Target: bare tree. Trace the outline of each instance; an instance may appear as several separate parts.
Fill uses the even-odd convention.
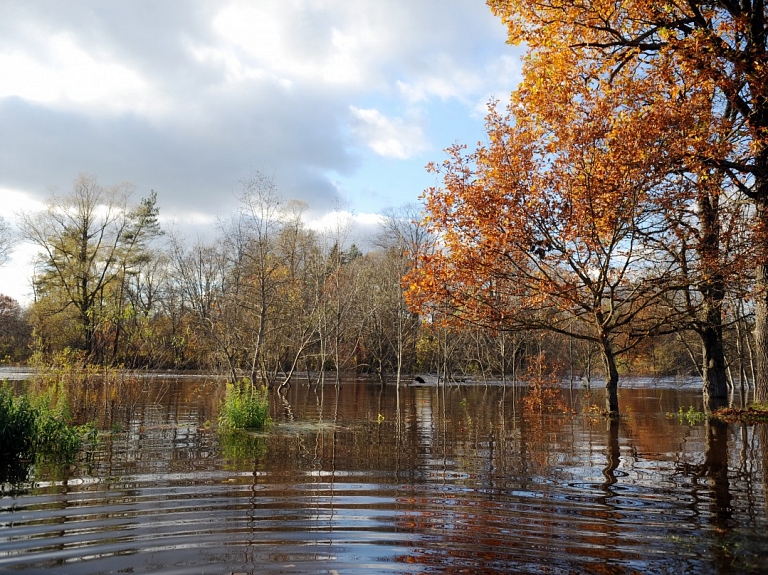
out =
[[[416,336],[420,321],[419,315],[408,307],[403,296],[401,283],[406,274],[411,270],[418,255],[429,253],[433,243],[431,235],[422,220],[421,207],[417,204],[408,204],[397,209],[390,210],[386,213],[378,243],[379,247],[388,255],[389,279],[385,282],[391,290],[390,308],[392,315],[390,322],[394,329],[393,340],[396,356],[396,380],[398,387],[401,380],[406,355],[415,357]]]
[[[16,242],[16,237],[9,223],[5,219],[0,216],[0,266],[4,265],[9,261],[11,253]]]

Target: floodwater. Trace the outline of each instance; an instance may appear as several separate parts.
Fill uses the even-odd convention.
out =
[[[633,574],[768,573],[768,426],[688,421],[678,410],[700,407],[699,393],[691,389],[638,387],[619,391],[624,418],[615,423],[590,413],[590,405],[603,405],[600,392],[562,390],[574,414],[523,413],[518,390],[496,386],[408,386],[397,390],[368,382],[344,382],[338,387],[294,384],[283,397],[272,395],[273,428],[263,435],[220,436],[215,424],[223,383],[197,378],[152,378],[122,391],[122,402],[107,393],[92,393],[79,416],[96,418],[111,431],[86,450],[76,467],[35,469],[32,482],[0,498],[0,572],[47,573],[572,573]]]

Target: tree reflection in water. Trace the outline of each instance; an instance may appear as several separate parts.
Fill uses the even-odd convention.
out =
[[[140,387],[143,393],[129,396],[135,405],[121,429],[104,436],[90,469],[74,468],[66,484],[38,474],[30,494],[1,500],[0,568],[43,572],[51,567],[50,558],[79,572],[135,571],[180,572],[190,567],[221,572],[389,572],[582,573],[627,573],[650,572],[728,573],[761,572],[768,554],[768,517],[766,513],[768,437],[763,426],[730,426],[714,422],[691,424],[666,415],[699,399],[699,391],[625,389],[621,401],[632,413],[613,421],[589,414],[594,397],[574,394],[576,414],[523,414],[517,394],[496,386],[406,386],[400,390],[362,381],[323,385],[296,384],[272,399],[273,429],[263,435],[226,438],[205,422],[216,421],[217,386],[192,381]]]
[[[619,433],[619,420],[616,418],[608,418],[607,426],[608,430],[607,446],[606,450],[607,458],[607,464],[603,471],[605,481],[601,487],[604,491],[611,493],[611,486],[618,482],[615,472],[620,465],[621,461],[620,456]]]
[[[705,460],[703,472],[709,480],[711,498],[710,509],[716,525],[721,528],[726,528],[732,515],[731,501],[732,497],[729,490],[728,439],[728,424],[715,418],[708,418],[705,423],[706,429]]]

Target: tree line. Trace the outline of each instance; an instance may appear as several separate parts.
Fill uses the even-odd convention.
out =
[[[541,335],[529,330],[493,330],[480,323],[450,324],[433,313],[422,315],[405,300],[410,287],[402,279],[414,269],[419,256],[436,252],[436,237],[426,229],[419,205],[406,206],[386,214],[366,254],[347,240],[348,229],[314,232],[303,223],[304,204],[282,198],[270,179],[258,174],[243,183],[237,214],[219,223],[215,237],[208,240],[184,237],[160,226],[156,194],[134,201],[131,185],[102,186],[94,176],[80,175],[67,195],[52,194],[44,211],[23,214],[18,224],[24,237],[40,248],[32,283],[34,298],[27,310],[7,296],[0,299],[0,358],[8,362],[50,362],[63,352],[78,361],[134,368],[217,370],[234,382],[244,377],[278,387],[299,376],[316,381],[350,372],[368,374],[386,383],[419,373],[433,373],[447,381],[469,377],[482,381],[520,379],[530,358],[546,353],[552,368],[575,381],[601,376],[594,345],[556,335]],[[681,339],[659,337],[626,359],[622,369],[657,374],[688,373],[692,366]]]

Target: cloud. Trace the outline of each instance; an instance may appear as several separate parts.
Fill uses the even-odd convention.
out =
[[[472,114],[476,118],[484,118],[488,111],[488,105],[491,101],[498,100],[504,105],[508,100],[511,90],[522,80],[522,66],[519,58],[510,54],[506,54],[486,63],[485,77],[494,79],[494,82],[486,82],[476,99]]]
[[[213,21],[213,28],[219,34],[221,56],[230,63],[229,76],[232,80],[247,75],[274,74],[287,82],[298,82],[357,88],[368,86],[372,79],[369,72],[376,70],[376,66],[365,66],[371,61],[367,56],[373,50],[387,48],[381,45],[382,34],[373,27],[370,19],[357,18],[351,9],[331,2],[315,3],[285,1],[277,3],[231,2],[219,12]]]
[[[376,239],[382,234],[384,221],[384,217],[380,214],[368,213],[354,213],[347,210],[335,210],[313,219],[309,217],[305,218],[305,223],[309,229],[313,230],[321,240],[325,240],[329,247],[338,242],[344,250],[354,244],[365,252],[375,247]]]
[[[350,111],[354,119],[352,126],[352,132],[370,148],[382,157],[402,160],[406,160],[424,150],[428,147],[421,129],[418,125],[406,122],[399,118],[388,118],[376,109],[361,109],[350,105]]]
[[[417,162],[420,171],[425,150],[438,150],[463,136],[459,131],[448,141],[435,141],[435,125],[450,126],[455,120],[429,115],[434,100],[458,100],[468,116],[511,75],[499,59],[508,52],[503,27],[483,5],[463,0],[446,0],[438,6],[428,0],[283,0],[276,2],[201,0],[141,0],[119,3],[84,0],[73,3],[42,0],[6,4],[0,26],[0,124],[9,136],[0,140],[0,183],[41,199],[52,185],[65,191],[80,171],[95,173],[104,184],[132,181],[142,195],[155,188],[163,212],[196,212],[212,214],[232,208],[240,180],[257,169],[272,175],[284,195],[307,201],[313,210],[328,210],[342,200],[365,212],[368,195],[353,190],[341,197],[333,181],[360,173],[365,164],[377,161]]]
[[[156,190],[162,218],[187,234],[208,236],[216,220],[234,212],[242,180],[259,170],[272,178],[283,197],[304,200],[309,206],[307,218],[320,220],[340,205],[353,214],[351,227],[362,237],[376,235],[376,210],[413,201],[428,184],[423,168],[426,152],[443,149],[455,141],[476,141],[485,104],[492,94],[504,100],[520,72],[517,54],[505,44],[505,29],[483,3],[464,0],[288,0],[255,2],[248,0],[136,0],[127,2],[39,0],[4,2],[0,24],[0,193],[7,211],[35,209],[52,187],[66,193],[80,171],[95,174],[104,186],[130,180],[136,187],[137,198]],[[0,292],[22,291],[21,272],[0,269]],[[14,265],[29,259],[29,254],[18,252]]]
[[[97,103],[100,113],[130,110],[142,110],[155,100],[143,78],[133,70],[119,63],[104,59],[97,59],[82,48],[70,34],[59,33],[50,38],[51,57],[45,62],[38,61],[20,51],[10,50],[0,54],[0,77],[13,78],[13,82],[0,84],[0,97],[15,96],[31,101],[48,103],[60,106],[74,107],[91,106]]]

